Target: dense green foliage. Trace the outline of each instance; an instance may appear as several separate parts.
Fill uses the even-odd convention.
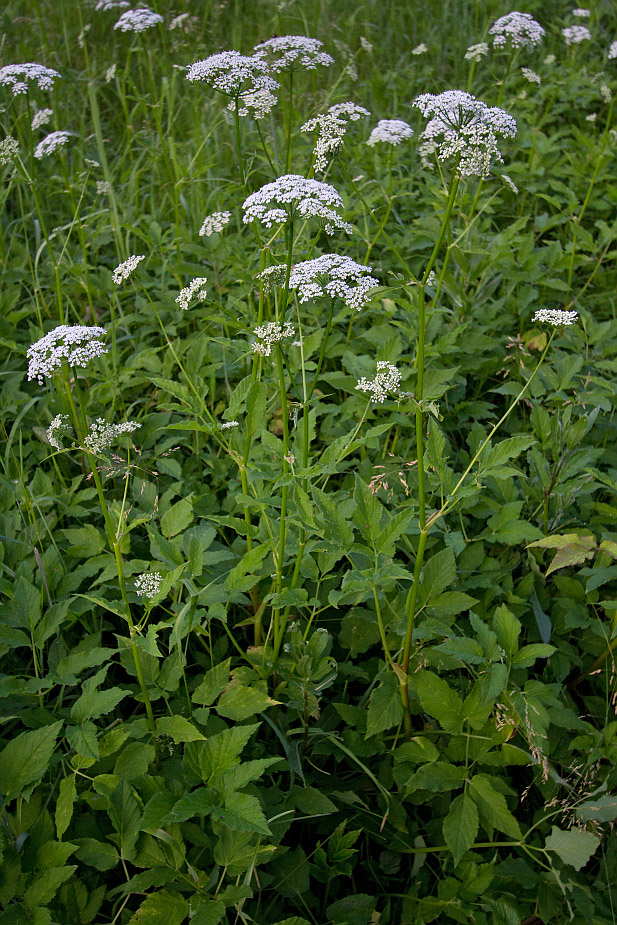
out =
[[[547,32],[539,46],[463,57],[509,9],[501,2],[350,3],[345,0],[157,1],[163,24],[140,34],[113,30],[120,10],[100,11],[82,0],[9,0],[1,11],[3,65],[37,62],[59,70],[53,87],[17,95],[0,85],[0,141],[12,135],[20,151],[2,167],[0,393],[3,435],[0,505],[1,905],[7,925],[148,925],[429,923],[617,922],[617,734],[614,650],[617,646],[617,433],[613,411],[617,318],[615,134],[612,123],[617,61],[607,55],[617,31],[614,3],[595,1],[589,18],[576,18],[566,2],[525,5]],[[280,74],[280,101],[266,118],[236,117],[224,95],[186,79],[186,65],[232,47],[248,56],[258,41],[290,34],[320,38],[335,64]],[[245,198],[282,174],[312,176],[315,135],[300,126],[332,105],[350,100],[371,112],[348,125],[343,147],[317,178],[341,192],[350,234],[296,218],[284,225],[242,222]],[[456,177],[456,163],[422,151],[418,94],[462,89],[517,119],[516,137],[500,139],[489,177]],[[332,252],[368,265],[379,283],[360,312],[328,296],[302,302],[288,285],[266,288],[257,273]],[[107,352],[78,367],[28,382],[28,347],[60,324],[105,327]],[[403,385],[380,402],[356,387],[381,361],[397,366]],[[250,349],[258,323],[292,323],[295,333],[264,357]],[[365,143],[379,119],[407,120],[415,135],[397,145]],[[102,449],[84,442],[96,420],[141,425]],[[542,308],[578,312],[577,323],[559,328],[531,320]],[[46,157],[33,157],[35,146],[53,130],[71,132],[66,144]],[[182,310],[176,297],[195,278],[207,278],[207,295]],[[133,254],[145,257],[121,285],[111,281],[114,269]],[[221,232],[198,235],[207,214],[232,213]],[[587,26],[592,38],[567,47],[561,28]],[[47,430],[58,414],[66,424],[60,450],[50,445]],[[138,575],[154,575],[155,596],[139,595]],[[31,129],[34,113],[50,107],[49,124]]]

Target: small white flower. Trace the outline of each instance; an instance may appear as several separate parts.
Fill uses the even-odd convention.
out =
[[[276,322],[270,322],[265,325],[260,326],[254,329],[254,335],[259,339],[252,344],[252,350],[259,355],[264,356],[270,356],[273,344],[279,343],[284,339],[293,337],[294,333],[293,327],[288,321],[283,325]]]
[[[549,66],[553,65],[556,61],[556,55],[552,54],[548,54],[544,59],[544,64],[548,65]]]
[[[427,52],[428,48],[425,43],[421,43],[412,49],[412,54],[416,56],[421,55]]]
[[[131,32],[140,33],[163,22],[163,17],[147,8],[139,8],[126,10],[115,24],[113,29],[118,29],[123,32]]]
[[[221,423],[220,430],[223,431],[234,428],[239,426],[239,422],[238,421],[232,420],[233,421],[226,422],[222,424]]]
[[[569,46],[574,44],[578,44],[584,41],[591,39],[591,33],[587,27],[579,25],[566,27],[561,30],[567,45]]]
[[[358,311],[370,300],[372,291],[380,285],[378,280],[370,275],[371,268],[357,263],[348,257],[332,254],[328,254],[296,264],[290,271],[289,287],[298,291],[300,304],[319,297],[340,298],[350,307]],[[282,285],[285,279],[286,269],[284,265],[268,268],[258,276],[265,281]]]
[[[342,198],[331,185],[297,175],[285,175],[265,185],[247,198],[243,204],[244,213],[243,222],[248,224],[255,219],[269,228],[275,223],[285,223],[296,214],[301,218],[315,218],[324,222],[325,231],[332,234],[337,227],[352,234],[352,227],[342,219],[336,210],[343,207]]]
[[[366,52],[371,53],[373,49],[373,45],[365,38],[361,36],[360,41],[361,48]]]
[[[68,422],[70,417],[66,414],[58,414],[51,422],[46,433],[48,441],[52,447],[59,451],[63,449],[62,438],[67,434],[70,429]]]
[[[39,89],[51,90],[53,86],[54,79],[61,76],[59,72],[55,70],[35,63],[7,65],[0,69],[0,85],[10,86],[14,95],[25,94],[28,90],[28,82],[36,83]]]
[[[532,322],[538,321],[547,323],[556,326],[570,325],[576,322],[579,314],[575,311],[567,311],[555,309],[539,309],[532,318]]]
[[[169,23],[168,28],[169,31],[173,31],[181,26],[185,32],[191,27],[195,25],[199,22],[198,18],[190,15],[190,13],[186,12],[178,15]]]
[[[111,191],[111,187],[108,181],[96,181],[96,191],[97,195],[109,195]]]
[[[332,106],[326,112],[310,119],[300,127],[302,131],[314,131],[318,129],[319,133],[314,151],[314,168],[316,172],[324,172],[330,159],[341,151],[343,147],[343,140],[349,123],[371,114],[363,107],[359,106],[352,102],[347,102]]]
[[[85,367],[90,360],[108,352],[107,346],[99,339],[107,334],[103,327],[75,325],[77,326],[59,325],[28,348],[27,357],[29,361],[28,372],[28,381],[35,378],[42,386],[44,377],[50,377],[66,363],[72,367]]]
[[[277,97],[270,89],[262,88],[248,90],[240,93],[236,100],[231,100],[228,105],[228,110],[233,111],[238,107],[238,114],[243,117],[248,116],[251,112],[255,119],[261,119],[268,115],[277,102]]]
[[[162,575],[158,572],[142,573],[135,579],[134,586],[137,594],[148,599],[154,599],[159,592],[162,580]]]
[[[41,159],[51,154],[57,149],[66,145],[72,133],[62,131],[56,131],[49,134],[38,144],[34,150],[34,158]]]
[[[608,59],[613,59],[617,58],[617,40],[612,42],[609,48],[608,55]]]
[[[407,123],[401,120],[380,120],[377,125],[372,131],[367,143],[370,147],[381,142],[397,145],[403,140],[412,136],[414,132]]]
[[[34,114],[31,123],[31,129],[34,131],[48,123],[53,115],[53,110],[48,108],[40,110]]]
[[[402,377],[397,367],[386,361],[377,361],[377,374],[373,380],[368,380],[364,377],[357,381],[356,389],[371,393],[372,400],[376,402],[383,403],[388,396],[388,393],[398,393]]]
[[[142,424],[132,421],[125,422],[118,424],[111,424],[107,422],[102,418],[98,418],[95,422],[91,424],[87,435],[85,436],[83,449],[90,453],[98,454],[113,444],[124,434],[130,434],[141,428]]]
[[[612,101],[612,92],[609,86],[603,84],[600,88],[600,93],[602,98],[604,102],[609,103]]]
[[[0,166],[6,166],[10,164],[19,153],[19,145],[16,139],[11,136],[6,136],[0,143]]]
[[[530,69],[522,66],[521,70],[524,77],[530,82],[534,82],[541,85],[541,77],[537,73]]]
[[[194,278],[188,287],[183,288],[175,300],[180,306],[182,310],[187,310],[192,299],[194,298],[198,301],[202,301],[206,299],[207,295],[207,291],[205,285],[207,278]]]
[[[586,116],[586,121],[590,122],[591,123],[595,122],[597,118],[598,113],[592,113]]]
[[[572,15],[579,18],[589,18],[591,14],[589,9],[583,8],[576,8],[572,10]]]
[[[277,36],[254,46],[254,57],[266,61],[274,72],[289,71],[299,67],[309,70],[314,70],[319,65],[327,67],[334,63],[334,59],[328,54],[321,51],[323,43],[317,39],[297,35]]]
[[[546,31],[529,14],[514,11],[499,18],[489,29],[489,35],[493,36],[493,45],[498,48],[504,47],[509,42],[513,48],[525,47],[529,49],[541,43]]]
[[[84,165],[90,169],[96,169],[100,168],[100,163],[97,161],[88,158],[84,158]]]
[[[125,261],[116,267],[112,276],[113,282],[118,285],[130,277],[132,273],[141,261],[145,259],[145,255],[132,255]]]
[[[117,64],[113,63],[106,71],[105,76],[105,82],[111,82],[115,77],[117,68]]]
[[[488,55],[489,47],[487,43],[482,42],[474,45],[469,46],[464,57],[467,60],[472,60],[479,61],[484,56]]]
[[[215,212],[205,217],[199,232],[199,236],[210,236],[216,232],[221,232],[228,223],[230,221],[232,213],[229,211],[225,211],[221,212]]]

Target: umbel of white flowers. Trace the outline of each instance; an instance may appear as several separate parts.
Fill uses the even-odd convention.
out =
[[[187,71],[187,79],[193,82],[204,82],[213,89],[232,98],[230,110],[238,106],[240,115],[246,115],[251,108],[256,118],[260,118],[270,110],[276,101],[275,91],[279,88],[279,83],[269,75],[269,66],[257,57],[243,55],[235,51],[223,51],[189,65]]]
[[[413,136],[413,131],[407,123],[401,120],[380,120],[377,125],[372,131],[366,145],[373,146],[378,143],[388,143],[392,145],[398,145],[405,139]]]
[[[316,69],[317,65],[328,66],[334,63],[334,59],[328,54],[321,51],[323,43],[316,39],[297,35],[277,36],[260,43],[254,47],[254,57],[266,60],[273,72],[289,71],[299,68],[310,70]]]
[[[232,213],[229,211],[223,211],[221,212],[215,212],[205,217],[199,232],[199,235],[208,237],[217,232],[221,232],[230,221]]]
[[[279,343],[283,340],[294,336],[294,329],[291,323],[287,322],[282,325],[277,322],[271,322],[255,328],[253,332],[258,340],[252,344],[252,348],[253,352],[264,357],[270,356],[273,345]]]
[[[357,263],[348,257],[332,254],[327,254],[295,265],[290,272],[289,288],[298,290],[300,303],[321,297],[340,298],[350,307],[358,311],[370,300],[372,290],[379,286],[379,281],[370,275],[371,268]],[[260,273],[259,277],[268,283],[281,285],[285,281],[286,269],[284,265],[271,267]]]
[[[50,90],[53,86],[54,79],[61,76],[59,72],[55,70],[36,63],[11,64],[0,68],[0,85],[10,86],[14,96],[27,93],[29,89],[29,83],[36,83],[39,89]]]
[[[106,331],[103,327],[75,325],[77,326],[59,325],[27,349],[27,357],[29,361],[28,372],[28,381],[36,378],[39,384],[43,385],[43,379],[51,377],[55,373],[66,363],[71,367],[85,367],[90,360],[108,352],[108,348],[100,339],[106,335]]]
[[[370,380],[363,377],[357,382],[356,389],[370,393],[373,401],[383,403],[388,396],[388,393],[396,394],[399,390],[402,377],[397,367],[386,361],[377,361],[377,373],[374,379]]]
[[[64,131],[54,131],[46,136],[34,149],[34,156],[37,160],[48,156],[58,149],[65,146],[72,134]]]
[[[344,136],[349,122],[358,120],[362,117],[371,115],[367,109],[352,102],[346,102],[330,107],[326,112],[309,120],[301,126],[301,131],[313,131],[318,129],[319,133],[314,151],[314,171],[319,172],[325,172],[330,159],[342,149]]]
[[[497,145],[497,136],[514,137],[517,131],[516,120],[499,107],[489,107],[482,101],[463,91],[451,90],[437,95],[426,93],[416,98],[413,103],[425,116],[432,116],[421,136],[424,143],[422,153],[436,152],[440,161],[454,156],[458,162],[457,172],[464,177],[473,175],[486,177],[494,160],[503,161]]]
[[[326,233],[333,233],[337,227],[352,234],[352,227],[340,217],[336,209],[342,208],[343,202],[335,188],[328,184],[298,175],[284,175],[253,193],[243,203],[243,221],[248,224],[255,219],[269,228],[276,223],[285,223],[297,215],[304,219],[313,218],[323,221]]]
[[[542,26],[532,18],[530,14],[513,11],[499,18],[489,29],[489,34],[492,38],[495,47],[500,48],[508,44],[513,48],[525,47],[532,48],[542,42],[545,32]]]
[[[132,32],[139,33],[151,28],[164,21],[162,16],[147,8],[140,8],[138,9],[129,9],[122,13],[119,20],[115,23],[114,28],[124,32]]]

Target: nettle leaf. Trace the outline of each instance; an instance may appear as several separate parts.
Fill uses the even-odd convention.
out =
[[[495,828],[516,839],[522,839],[522,834],[518,822],[507,807],[505,797],[493,788],[490,776],[479,774],[471,778],[468,792],[477,805],[479,810],[483,825]]]
[[[212,704],[222,692],[229,682],[231,658],[229,658],[224,661],[216,665],[206,673],[205,677],[193,693],[191,698],[194,703],[201,704],[208,706]]]
[[[209,737],[206,742],[196,742],[188,743],[185,748],[185,759],[191,769],[206,783],[214,776],[230,769],[236,765],[239,756],[252,734],[258,730],[260,723],[250,725],[236,726]]]
[[[559,536],[545,537],[529,544],[527,548],[538,548],[557,549],[557,552],[546,572],[547,576],[558,569],[579,564],[592,557],[597,549],[594,536],[571,533]]]
[[[444,679],[429,671],[421,670],[411,678],[410,683],[414,685],[424,711],[436,719],[446,731],[456,733],[461,731],[464,720],[463,704],[458,694],[452,690]]]
[[[576,828],[561,831],[557,826],[552,826],[551,834],[546,838],[545,845],[546,850],[555,852],[562,861],[578,870],[585,866],[597,849],[600,843],[600,838],[592,833]]]
[[[182,925],[188,914],[188,903],[179,893],[161,890],[148,896],[129,921],[128,925]]]
[[[213,818],[219,820],[230,829],[242,832],[254,832],[270,836],[271,833],[259,802],[257,798],[249,794],[234,792],[226,797],[224,807],[217,807],[212,814]]]
[[[393,674],[389,673],[384,676],[382,684],[372,691],[369,701],[366,738],[370,737],[399,724],[403,718],[403,709],[399,682]]]
[[[27,799],[35,786],[45,774],[54,751],[56,740],[62,726],[62,721],[34,730],[22,733],[8,743],[0,755],[0,791],[7,802],[23,794]]]
[[[478,811],[474,802],[467,793],[459,794],[452,802],[448,813],[443,822],[443,831],[444,839],[452,853],[455,865],[457,865],[464,854],[472,848],[478,833],[479,823]]]
[[[280,703],[270,698],[266,691],[258,688],[238,684],[226,691],[220,698],[215,708],[218,714],[239,723],[247,718],[265,710],[270,706]]]

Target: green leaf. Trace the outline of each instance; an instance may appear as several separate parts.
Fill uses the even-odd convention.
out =
[[[166,392],[187,405],[191,405],[191,397],[187,387],[173,380],[160,377],[154,377],[149,380],[156,388]]]
[[[434,648],[434,651],[440,652],[463,662],[470,664],[479,664],[485,660],[485,656],[482,647],[476,640],[465,637],[450,637],[444,642]]]
[[[447,546],[427,560],[422,571],[421,588],[421,597],[423,602],[442,593],[456,579],[456,566],[454,552]]]
[[[504,604],[496,609],[493,619],[493,628],[496,635],[498,643],[508,656],[514,655],[518,650],[518,637],[521,631],[521,626],[520,622]]]
[[[259,567],[263,560],[269,552],[269,548],[265,544],[260,546],[254,546],[251,550],[244,554],[239,563],[230,570],[225,582],[225,587],[230,590],[248,590],[254,586],[257,582],[257,578],[253,573]]]
[[[59,791],[55,813],[55,821],[57,836],[60,840],[68,827],[72,817],[74,804],[76,797],[76,785],[75,776],[73,775],[62,779],[59,786]]]
[[[0,755],[0,790],[7,802],[22,794],[30,794],[33,788],[29,785],[34,785],[40,781],[47,769],[54,751],[56,740],[62,726],[62,721],[34,730],[22,733],[9,742]]]
[[[209,815],[217,805],[218,799],[215,793],[207,788],[201,787],[192,792],[175,803],[168,815],[165,821],[181,822],[186,821],[198,815]]]
[[[257,798],[249,794],[234,792],[226,797],[224,808],[219,807],[212,813],[213,817],[218,819],[232,830],[243,832],[254,832],[266,835],[271,834],[261,807]]]
[[[77,725],[67,727],[65,734],[68,742],[78,755],[96,760],[99,758],[99,751],[96,726],[91,722],[87,721]]]
[[[464,767],[451,764],[442,760],[423,765],[410,779],[405,786],[405,795],[409,795],[416,790],[428,790],[432,792],[439,792],[457,789],[462,785],[466,777],[466,771]]]
[[[205,899],[200,902],[190,920],[191,925],[219,925],[225,914],[225,904],[219,900]]]
[[[236,722],[240,722],[264,710],[278,702],[271,699],[265,690],[239,684],[226,691],[220,698],[215,708],[220,715]]]
[[[122,858],[131,861],[135,855],[135,846],[140,829],[141,815],[138,802],[131,786],[125,778],[110,797],[109,817],[118,836],[118,842]]]
[[[545,845],[546,850],[555,852],[562,861],[578,870],[585,866],[597,849],[600,843],[599,837],[586,831],[576,828],[561,831],[557,826],[552,826],[551,835],[546,838]]]
[[[173,537],[182,532],[193,522],[193,507],[190,501],[186,498],[182,498],[168,509],[161,517],[160,525],[163,536],[167,538]]]
[[[333,925],[366,925],[374,920],[373,915],[377,902],[376,898],[367,894],[359,893],[354,893],[338,900],[327,907],[326,912],[328,917],[327,921]]]
[[[107,666],[95,675],[84,682],[82,686],[82,694],[75,702],[71,710],[71,718],[73,722],[78,723],[95,719],[110,712],[127,696],[131,693],[128,689],[122,689],[115,686],[102,691],[96,689],[104,679],[107,672]]]
[[[161,717],[156,720],[156,730],[159,735],[167,735],[171,737],[176,744],[184,742],[188,742],[205,739],[204,735],[191,723],[183,717],[178,715]]]
[[[370,737],[399,724],[403,718],[403,709],[399,682],[391,673],[384,676],[383,683],[372,691],[369,701],[366,738]]]
[[[459,795],[452,801],[448,813],[443,822],[443,831],[444,839],[452,853],[455,865],[457,865],[464,854],[473,847],[478,832],[479,822],[477,807],[467,792]]]
[[[114,774],[129,780],[146,775],[150,764],[155,758],[155,749],[153,745],[147,744],[140,742],[131,742],[123,748],[116,760],[114,768]]]
[[[259,728],[258,724],[235,726],[222,732],[209,737],[206,742],[196,742],[188,743],[185,748],[185,759],[191,769],[207,783],[214,776],[234,767],[242,750],[251,736]]]
[[[230,665],[231,659],[229,658],[224,661],[219,663],[209,670],[202,681],[193,693],[191,698],[194,703],[201,704],[208,706],[212,704],[222,692],[229,682],[230,674]]]
[[[433,743],[428,738],[421,736],[415,736],[409,741],[404,743],[394,751],[394,762],[411,762],[416,764],[429,763],[439,760],[440,753]]]
[[[593,820],[600,822],[611,822],[617,818],[617,795],[607,795],[584,802],[576,807],[576,815],[578,820],[582,822],[587,822]]]
[[[103,534],[92,524],[86,524],[85,526],[77,528],[71,528],[61,531],[69,544],[66,554],[70,557],[75,558],[83,558],[87,559],[99,555],[105,547],[105,539]]]
[[[337,807],[326,795],[316,788],[310,786],[305,788],[299,788],[294,797],[294,802],[296,806],[300,811],[309,816],[324,815],[330,814],[337,811]]]
[[[572,533],[559,536],[553,536],[545,537],[529,544],[528,548],[546,548],[558,550],[546,572],[547,576],[558,569],[573,565],[579,564],[592,557],[596,550],[596,542],[594,537],[589,535],[580,535]]]
[[[265,426],[267,389],[265,383],[258,381],[254,381],[249,389],[246,401],[246,416],[245,420],[247,435],[252,436],[262,430]]]
[[[498,475],[501,467],[509,460],[514,458],[537,442],[534,437],[526,436],[514,436],[505,439],[488,451],[484,451],[480,458],[479,465],[479,470],[482,476],[493,475]]]
[[[284,759],[276,757],[271,758],[257,759],[243,762],[211,778],[210,786],[215,787],[222,793],[227,793],[244,788],[248,783],[259,778],[268,767]]]
[[[505,797],[493,788],[490,777],[483,774],[477,774],[470,780],[468,792],[478,807],[483,825],[495,828],[516,839],[523,839],[518,823],[507,807]]]
[[[410,679],[410,684],[415,685],[423,710],[431,716],[438,720],[444,730],[455,733],[461,731],[464,719],[463,706],[460,698],[456,692],[452,690],[444,679],[429,671],[421,670]]]
[[[555,647],[551,645],[541,644],[536,643],[525,646],[516,653],[512,659],[512,665],[521,668],[527,668],[532,666],[538,658],[548,658],[556,651]]]
[[[24,576],[19,576],[15,582],[10,623],[14,626],[23,628],[28,631],[32,631],[40,619],[41,611],[40,592]]]
[[[43,871],[34,877],[29,884],[23,901],[28,909],[33,910],[38,906],[44,906],[51,902],[61,884],[70,878],[77,868],[74,864],[70,866],[53,867]]]
[[[78,838],[74,840],[79,847],[75,853],[77,858],[87,865],[102,871],[110,870],[116,867],[120,859],[117,851],[109,842],[103,841],[99,841],[93,838]]]
[[[162,890],[148,895],[139,908],[129,921],[128,925],[182,925],[188,914],[188,903],[179,893]]]

